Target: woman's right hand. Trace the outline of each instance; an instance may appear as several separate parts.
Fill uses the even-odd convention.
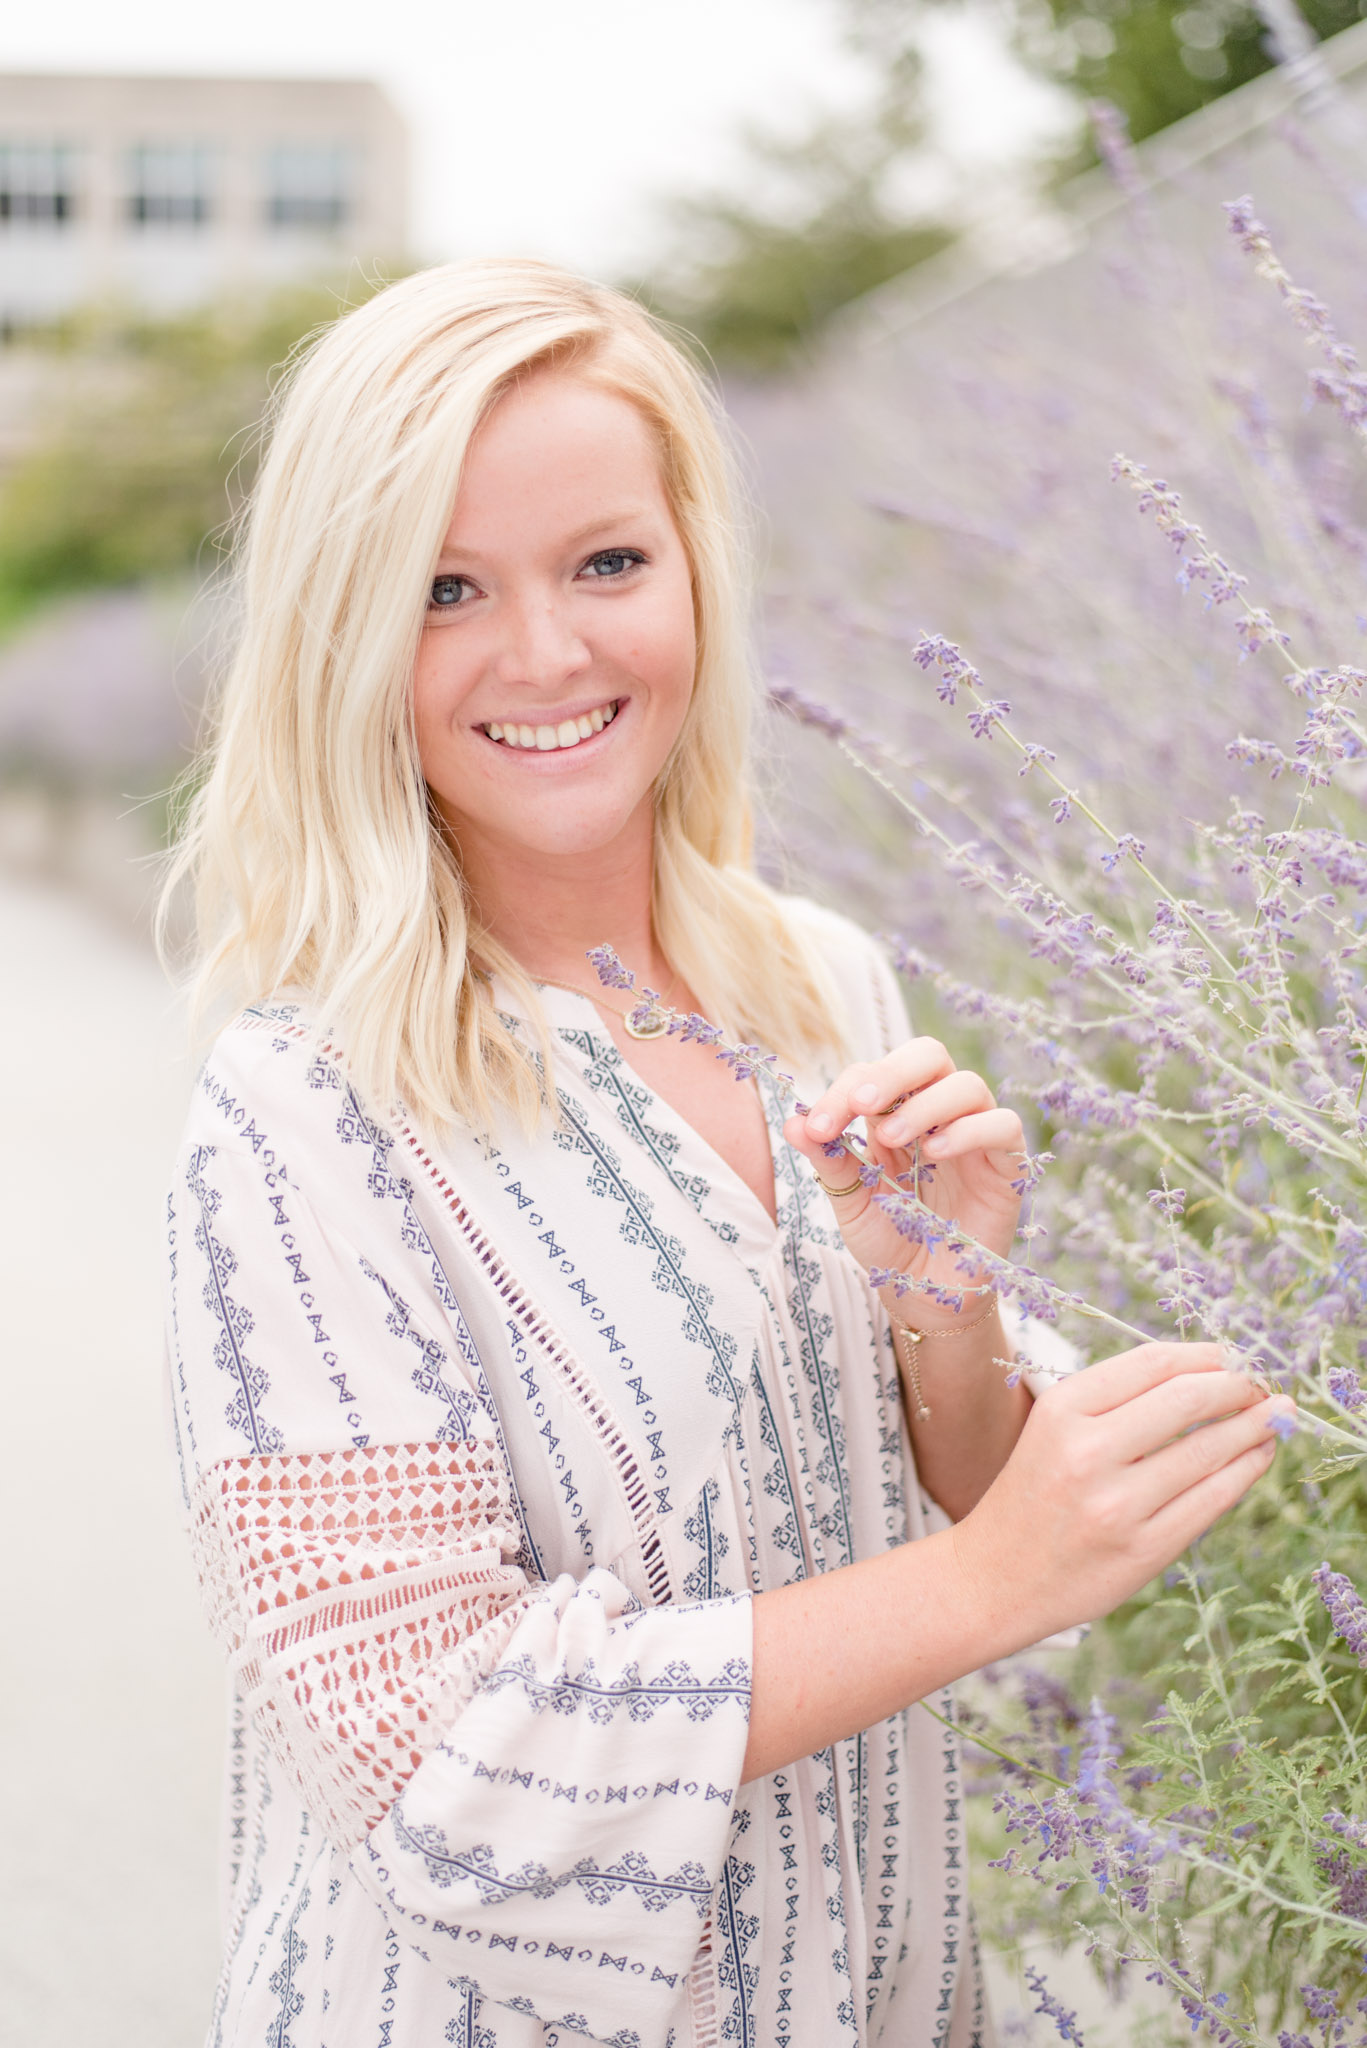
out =
[[[1294,1416],[1296,1404],[1286,1395],[1269,1396],[1245,1375],[1225,1370],[1225,1352],[1218,1345],[1149,1343],[1073,1375],[1038,1397],[1008,1462],[977,1505],[951,1532],[971,1597],[982,1609],[1028,1616],[1032,1641],[1111,1611],[1174,1561],[1270,1467],[1277,1446],[1274,1418]]]
[[[1113,1609],[1167,1567],[1268,1469],[1276,1449],[1273,1418],[1295,1413],[1288,1396],[1267,1397],[1247,1376],[1226,1370],[1222,1348],[1208,1344],[1147,1344],[1070,1377],[1037,1398],[1006,1464],[975,1506],[955,1525],[853,1564],[756,1595],[754,1602],[754,1677],[744,1778],[762,1776],[875,1723],[987,1664]]]

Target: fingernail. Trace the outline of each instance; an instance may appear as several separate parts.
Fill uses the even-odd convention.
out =
[[[822,1137],[834,1131],[834,1121],[831,1116],[823,1112],[815,1112],[809,1114],[807,1119],[808,1129],[811,1134],[818,1137]]]
[[[924,1139],[922,1143],[922,1150],[924,1154],[935,1155],[942,1151],[944,1147],[944,1139],[938,1135]]]
[[[907,1125],[900,1119],[894,1119],[881,1127],[878,1134],[881,1141],[894,1146],[903,1144],[909,1134]]]
[[[867,1108],[876,1105],[878,1099],[879,1091],[874,1084],[866,1084],[853,1092],[851,1099],[853,1103],[861,1108]]]

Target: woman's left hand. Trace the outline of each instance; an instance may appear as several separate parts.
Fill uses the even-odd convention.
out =
[[[858,1116],[866,1120],[869,1159],[896,1177],[911,1173],[920,1139],[920,1199],[1001,1257],[1009,1253],[1022,1200],[1013,1183],[1021,1180],[1026,1150],[1020,1117],[999,1106],[980,1075],[956,1068],[945,1047],[934,1039],[918,1037],[875,1063],[850,1066],[804,1115],[791,1115],[783,1129],[788,1142],[805,1156],[828,1187],[841,1189],[831,1204],[847,1248],[865,1269],[887,1266],[951,1291],[976,1284],[945,1250],[931,1254],[902,1235],[860,1180],[856,1161],[846,1152],[830,1158],[825,1151]],[[917,1306],[916,1323],[953,1322],[953,1313],[928,1302]]]

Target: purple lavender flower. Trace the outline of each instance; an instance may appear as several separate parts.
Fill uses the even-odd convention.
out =
[[[1234,2019],[1232,2024],[1227,2023],[1229,1997],[1227,1993],[1208,1994],[1189,1969],[1174,1959],[1167,1966],[1169,1976],[1177,1978],[1186,1987],[1179,1995],[1179,2005],[1191,2024],[1192,2034],[1199,2033],[1203,2023],[1208,2037],[1225,2048],[1232,2048],[1240,2039],[1240,2033],[1246,2041],[1250,2031],[1248,2022]],[[1165,1984],[1169,1981],[1161,1972],[1150,1972],[1146,1981]]]
[[[770,683],[767,694],[769,702],[801,723],[823,731],[833,738],[841,738],[849,729],[847,722],[840,715],[789,685]]]
[[[974,738],[990,738],[993,727],[1001,723],[1011,712],[1011,704],[1005,700],[987,700],[968,712],[968,723]]]
[[[1299,1989],[1309,2015],[1312,2019],[1323,2022],[1333,2022],[1341,2018],[1341,2010],[1337,1994],[1331,1990],[1323,1989],[1312,1984],[1303,1984]]]
[[[1122,110],[1108,100],[1097,99],[1087,102],[1087,112],[1098,154],[1125,195],[1133,202],[1141,201],[1145,190],[1144,178],[1130,133],[1129,122]]]
[[[596,971],[603,986],[624,989],[635,989],[635,976],[626,969],[613,948],[606,944],[589,950],[587,956]]]
[[[1278,626],[1269,613],[1261,609],[1253,609],[1236,623],[1235,630],[1241,644],[1240,660],[1247,659],[1269,644],[1285,648],[1290,645],[1289,636]]]
[[[1027,1966],[1024,1971],[1025,1979],[1038,2002],[1034,2008],[1035,2012],[1051,2020],[1060,2039],[1065,2042],[1075,2044],[1075,2048],[1084,2048],[1084,2036],[1078,2024],[1076,2013],[1065,2008],[1049,1988],[1041,1972],[1032,1966]]]
[[[1198,581],[1204,586],[1207,606],[1223,604],[1238,596],[1245,587],[1248,579],[1236,571],[1215,551],[1201,527],[1188,519],[1182,512],[1180,495],[1162,479],[1151,477],[1144,466],[1120,454],[1112,460],[1112,479],[1129,483],[1136,490],[1141,514],[1152,513],[1159,531],[1163,533],[1179,557],[1178,585],[1185,590]]]
[[[1323,1839],[1315,1846],[1315,1861],[1321,1875],[1334,1889],[1336,1910],[1356,1919],[1367,1921],[1367,1856],[1367,1825],[1331,1808],[1323,1815],[1323,1824],[1337,1840],[1331,1842]]]
[[[1315,1569],[1311,1576],[1329,1615],[1334,1632],[1342,1639],[1362,1666],[1367,1670],[1367,1607],[1352,1582],[1345,1574],[1335,1573],[1326,1561]]]
[[[921,635],[912,647],[912,657],[924,670],[936,665],[940,673],[937,694],[943,702],[954,705],[959,687],[965,687],[974,692],[980,692],[982,679],[977,670],[963,655],[958,646],[939,635]]]
[[[1274,285],[1297,327],[1324,357],[1328,368],[1311,372],[1310,383],[1316,396],[1335,407],[1354,431],[1367,439],[1367,376],[1362,371],[1355,351],[1337,335],[1329,308],[1311,292],[1296,286],[1280,261],[1266,227],[1254,214],[1252,197],[1247,195],[1225,205],[1231,231],[1242,250],[1253,258],[1256,272]]]
[[[683,1022],[680,1034],[682,1042],[696,1042],[705,1046],[715,1046],[721,1042],[723,1034],[719,1028],[697,1013],[691,1013]]]
[[[1330,1392],[1334,1399],[1351,1412],[1358,1412],[1367,1406],[1367,1394],[1357,1373],[1346,1367],[1334,1367],[1329,1370],[1327,1377]]]
[[[1119,835],[1113,848],[1106,850],[1101,857],[1101,865],[1106,872],[1113,872],[1123,858],[1129,857],[1140,863],[1144,859],[1145,845],[1132,834],[1125,833]]]
[[[1021,1163],[1019,1174],[1011,1183],[1013,1191],[1023,1196],[1033,1191],[1044,1178],[1047,1167],[1054,1162],[1054,1153],[1047,1151],[1027,1156]]]

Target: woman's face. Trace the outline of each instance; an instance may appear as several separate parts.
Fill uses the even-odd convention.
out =
[[[606,849],[636,822],[647,846],[653,787],[680,731],[693,687],[696,647],[690,571],[664,488],[653,434],[634,405],[562,371],[536,373],[502,397],[472,441],[431,593],[415,669],[414,708],[420,761],[428,786],[468,861],[519,855],[565,856]]]

